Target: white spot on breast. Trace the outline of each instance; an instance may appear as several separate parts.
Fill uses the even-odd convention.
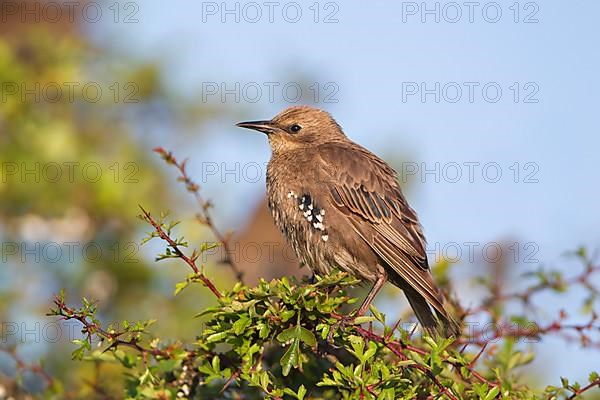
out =
[[[291,190],[287,193],[287,197],[296,199],[298,207],[302,212],[303,217],[310,223],[314,229],[321,231],[322,237],[325,242],[328,239],[327,232],[323,223],[324,220],[325,210],[319,208],[318,205],[313,203],[313,200],[310,194],[305,194],[300,197],[293,191]]]
[[[325,242],[329,241],[328,240],[328,235],[322,235],[321,239]]]

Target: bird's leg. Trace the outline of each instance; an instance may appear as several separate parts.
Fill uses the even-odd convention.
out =
[[[375,297],[378,293],[385,283],[387,279],[387,274],[383,273],[379,275],[376,281],[358,310],[357,309],[356,316],[362,316],[366,313]]]
[[[387,274],[383,271],[377,278],[377,279],[361,305],[354,315],[342,316],[339,321],[330,330],[327,340],[331,343],[333,342],[333,335],[335,331],[340,328],[344,328],[346,324],[352,321],[357,317],[362,316],[366,313],[369,307],[373,300],[385,283],[387,279]]]

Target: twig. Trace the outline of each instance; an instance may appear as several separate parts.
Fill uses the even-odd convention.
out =
[[[42,367],[40,363],[31,364],[27,364],[17,353],[15,348],[4,348],[0,347],[0,351],[4,352],[10,356],[14,361],[18,370],[28,370],[42,377],[48,386],[50,386],[53,384],[54,380]]]
[[[400,340],[387,340],[389,339],[369,331],[359,326],[354,326],[355,330],[366,339],[369,339],[383,344],[395,354],[405,359],[407,359],[405,355],[401,353],[401,350],[406,350],[414,352],[422,356],[429,354],[429,352],[425,349],[420,348],[414,345],[406,343]],[[462,364],[443,357],[443,362],[452,365],[460,374],[463,367],[467,369],[478,380],[491,386],[499,386],[499,383],[493,382],[487,379],[477,372],[474,367],[474,363],[468,364]],[[420,367],[417,363],[414,367]]]
[[[221,244],[225,252],[225,258],[221,261],[227,264],[231,268],[235,275],[237,280],[243,283],[243,273],[234,261],[232,257],[232,253],[228,237],[221,233],[214,223],[209,210],[212,206],[210,202],[205,200],[200,193],[200,186],[193,181],[187,173],[186,168],[187,159],[182,162],[178,162],[171,152],[167,151],[160,146],[152,150],[160,155],[167,163],[175,166],[178,170],[180,174],[179,180],[184,182],[187,190],[193,194],[198,204],[200,211],[198,215],[198,220],[209,228],[215,237]]]
[[[587,346],[596,345],[600,346],[600,343],[592,343],[585,332],[596,331],[600,332],[600,326],[594,324],[598,321],[598,315],[593,312],[588,322],[580,324],[567,324],[563,322],[568,316],[563,310],[557,319],[545,326],[540,326],[534,323],[524,327],[516,326],[507,322],[503,324],[494,324],[494,330],[492,335],[487,335],[492,332],[485,330],[478,331],[467,337],[459,338],[458,343],[473,344],[483,346],[500,339],[505,338],[519,339],[534,338],[538,338],[542,335],[553,334],[561,334],[564,336],[566,331],[575,331],[581,343]]]
[[[566,279],[547,279],[535,285],[531,286],[520,292],[506,293],[502,293],[499,287],[494,287],[493,295],[485,301],[482,306],[471,311],[470,314],[476,314],[483,311],[489,311],[489,305],[504,303],[513,300],[518,300],[528,305],[532,297],[542,291],[551,289],[556,290],[565,287],[569,287],[573,285],[581,285],[595,293],[599,291],[591,284],[590,279],[595,273],[600,272],[600,265],[594,265],[589,261],[583,271],[579,274]]]
[[[595,387],[600,387],[600,378],[598,378],[587,385],[578,390],[575,390],[573,394],[568,398],[570,399],[574,399],[578,396],[579,396],[585,392],[590,390]]]
[[[412,351],[415,351],[422,355],[426,354],[426,351],[417,348],[411,345],[407,345],[401,342],[391,341],[386,340],[385,338],[374,333],[364,329],[359,326],[354,327],[360,335],[366,338],[382,344],[388,348],[394,354],[402,360],[406,360],[409,358],[400,350],[405,349]],[[407,366],[409,367],[417,369],[426,375],[438,388],[441,392],[445,394],[451,399],[458,400],[450,391],[450,390],[442,385],[432,371],[423,365],[415,363]]]
[[[59,316],[64,320],[78,320],[83,326],[82,331],[85,335],[89,343],[92,343],[92,336],[97,335],[102,338],[109,340],[111,343],[105,351],[122,346],[130,347],[143,354],[144,359],[149,354],[156,357],[171,358],[171,356],[168,352],[155,348],[146,348],[140,345],[137,339],[133,337],[129,340],[123,340],[120,337],[126,334],[135,332],[128,332],[108,331],[102,328],[97,322],[88,320],[88,316],[66,305],[61,297],[57,295],[53,301],[57,308],[54,312],[48,315],[55,315]]]
[[[165,232],[160,224],[154,220],[152,216],[141,206],[139,206],[143,213],[144,219],[153,226],[159,237],[168,243],[169,247],[174,251],[177,256],[187,263],[194,272],[196,277],[202,281],[213,293],[217,298],[221,298],[222,294],[216,289],[216,287],[208,277],[200,271],[196,264],[195,260],[185,255],[180,249],[173,239]]]

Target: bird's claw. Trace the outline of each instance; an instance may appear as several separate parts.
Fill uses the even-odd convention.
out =
[[[344,330],[347,325],[351,325],[354,321],[355,317],[354,315],[351,315],[347,316],[341,316],[339,320],[331,326],[327,337],[327,341],[329,344],[333,344],[334,342],[333,338],[335,333],[339,329]]]

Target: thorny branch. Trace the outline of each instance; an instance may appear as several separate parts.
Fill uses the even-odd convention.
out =
[[[558,318],[544,326],[541,326],[533,322],[528,323],[524,326],[518,326],[507,322],[487,325],[492,329],[484,329],[471,332],[460,338],[457,343],[484,346],[504,338],[519,339],[530,339],[537,342],[542,335],[553,334],[557,334],[569,341],[579,341],[583,347],[596,347],[600,348],[600,342],[593,342],[588,333],[593,332],[600,332],[600,325],[594,324],[599,320],[597,315],[593,311],[588,322],[577,324],[570,324],[565,322],[568,317],[566,311],[561,311]],[[569,334],[569,332],[575,332],[575,336]]]
[[[144,209],[140,206],[145,220],[154,227],[155,230],[159,237],[164,240],[175,253],[180,258],[194,271],[196,277],[202,281],[211,291],[217,298],[221,298],[222,294],[218,290],[212,281],[202,272],[200,270],[196,264],[196,256],[189,257],[183,253],[178,244],[168,235],[160,224]]]
[[[366,339],[375,341],[384,345],[395,355],[401,360],[406,360],[410,359],[402,352],[405,350],[414,351],[422,355],[426,354],[426,351],[412,346],[408,346],[400,341],[390,341],[385,338],[370,331],[364,329],[359,326],[355,327],[355,328],[358,333]],[[450,399],[459,400],[450,391],[449,389],[443,386],[432,372],[432,371],[423,365],[415,363],[407,366],[417,369],[423,373],[439,388],[441,392],[447,395]]]
[[[33,363],[28,363],[19,355],[14,347],[6,348],[0,347],[0,352],[3,352],[9,356],[15,363],[17,370],[24,371],[29,371],[42,377],[42,378],[49,387],[54,383],[54,379],[44,370],[42,366],[39,362]]]
[[[129,340],[122,339],[121,337],[127,334],[132,334],[133,332],[124,331],[106,330],[102,328],[99,322],[90,319],[86,313],[75,309],[66,305],[61,295],[55,295],[53,302],[56,307],[48,315],[60,316],[62,320],[76,320],[82,324],[82,332],[85,336],[87,341],[92,344],[94,335],[109,341],[109,345],[105,351],[118,348],[119,346],[130,347],[142,354],[144,361],[147,361],[147,356],[151,355],[155,357],[159,357],[169,358],[168,353],[156,348],[145,348],[138,343],[139,339],[133,334]]]
[[[227,264],[231,268],[235,275],[237,280],[243,283],[243,273],[239,268],[232,258],[232,254],[229,234],[225,235],[215,226],[210,210],[212,203],[201,196],[200,191],[200,186],[191,179],[186,170],[186,166],[187,160],[180,162],[173,156],[172,152],[164,150],[161,146],[152,150],[160,155],[167,163],[176,167],[180,174],[178,180],[184,183],[188,191],[193,194],[198,204],[200,212],[197,216],[198,221],[208,227],[216,238],[221,244],[225,252],[225,258],[221,261]]]
[[[376,342],[384,345],[397,356],[402,360],[408,359],[403,353],[403,351],[408,351],[416,353],[422,356],[426,356],[429,352],[428,350],[408,343],[400,339],[390,340],[391,335],[385,336],[378,335],[371,330],[367,330],[357,325],[354,329],[363,337],[368,340],[372,340]],[[488,380],[475,370],[474,366],[481,353],[470,363],[466,364],[462,364],[455,360],[448,357],[443,358],[443,362],[453,366],[458,373],[462,375],[462,368],[466,368],[476,379],[491,386],[499,386],[500,382],[493,382]],[[433,373],[423,366],[418,364],[413,364],[408,366],[416,368],[426,374],[429,379],[441,389],[443,388]],[[455,398],[445,390],[444,391],[450,398]]]
[[[568,398],[570,399],[574,399],[586,392],[594,388],[595,387],[600,387],[600,377],[592,382],[578,390],[573,390],[573,394]]]
[[[490,283],[489,287],[491,295],[480,307],[465,311],[465,316],[472,316],[480,314],[488,314],[493,322],[485,325],[483,329],[473,331],[469,329],[459,338],[458,343],[484,346],[504,338],[538,340],[541,336],[551,334],[559,335],[568,341],[578,341],[582,346],[600,348],[600,340],[593,341],[590,333],[600,333],[599,316],[592,310],[588,322],[574,324],[566,322],[569,316],[565,310],[560,310],[557,318],[544,326],[530,320],[520,324],[512,323],[508,321],[499,321],[494,310],[499,306],[511,301],[521,302],[526,308],[533,308],[532,297],[537,294],[547,291],[563,292],[569,288],[579,286],[589,293],[589,302],[598,297],[600,292],[592,279],[597,277],[600,270],[600,265],[596,264],[586,254],[585,250],[581,249],[574,253],[585,265],[580,273],[565,279],[560,272],[539,270],[525,275],[538,278],[538,282],[520,291],[506,292],[498,280]]]
[[[509,293],[503,293],[500,287],[494,284],[494,289],[491,296],[479,307],[470,311],[470,314],[489,311],[490,304],[496,305],[508,302],[514,300],[519,301],[526,305],[530,304],[532,297],[537,294],[547,290],[553,290],[560,291],[575,285],[581,285],[596,296],[600,293],[591,280],[592,276],[600,271],[600,265],[594,265],[590,260],[584,259],[586,264],[584,270],[580,273],[564,280],[561,275],[549,276],[544,275],[539,283],[529,287],[522,291]],[[581,259],[586,257],[582,254],[577,254]]]

